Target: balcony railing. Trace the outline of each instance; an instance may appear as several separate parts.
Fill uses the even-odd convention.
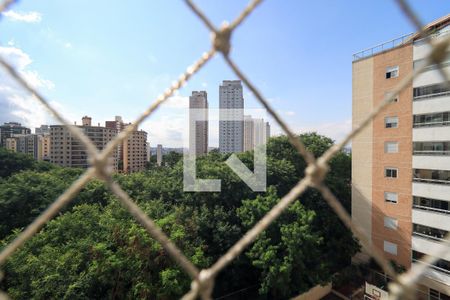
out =
[[[446,96],[450,95],[450,91],[444,91],[446,92],[435,93],[419,96],[417,96],[413,97],[413,101],[426,100],[424,99],[439,97]]]
[[[413,155],[433,156],[450,156],[450,150],[414,150],[413,153]]]
[[[445,242],[445,236],[439,237],[437,237],[413,231],[413,233],[412,231],[413,236],[417,236],[425,239],[440,242]]]
[[[419,178],[413,178],[413,182],[420,182],[436,184],[450,185],[450,180],[431,179]]]
[[[392,49],[397,47],[411,42],[412,41],[411,37],[412,37],[414,33],[411,33],[400,37],[383,43],[367,49],[361,51],[354,54],[353,55],[353,61],[355,61],[369,57],[370,57],[378,53]]]
[[[440,121],[436,122],[432,122],[416,123],[413,124],[413,128],[426,127],[437,127],[446,126],[450,126],[450,121]]]
[[[443,214],[450,214],[450,210],[440,209],[427,206],[423,206],[415,204],[413,204],[413,208],[423,210],[430,211]]]
[[[416,263],[424,264],[430,267],[430,268],[440,272],[444,273],[448,275],[450,275],[450,271],[436,266],[434,265],[427,264],[424,262],[420,260],[414,259],[413,257],[412,261]]]

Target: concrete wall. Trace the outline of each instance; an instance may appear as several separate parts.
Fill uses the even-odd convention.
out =
[[[352,141],[352,218],[353,222],[361,227],[367,236],[371,236],[372,232],[372,145],[373,131],[372,126],[368,125]],[[352,120],[353,128],[358,127],[361,123],[373,109],[373,58],[367,58],[353,63],[352,74],[352,91],[353,95],[352,108]]]
[[[397,102],[392,103],[373,120],[373,146],[372,191],[372,241],[374,245],[383,251],[384,241],[395,243],[397,247],[397,255],[384,252],[386,257],[395,261],[408,268],[411,263],[411,216],[412,198],[411,194],[412,158],[412,85],[408,85],[400,94]],[[413,71],[412,56],[412,45],[409,44],[381,54],[374,56],[373,71],[373,108],[377,107],[383,100],[386,93],[394,89],[402,79]],[[398,153],[385,153],[384,143],[388,141],[398,142]],[[384,216],[388,216],[398,220],[397,230],[384,227]],[[386,79],[386,67],[399,66],[399,77]],[[385,201],[383,192],[398,192],[398,203],[394,204]],[[399,123],[397,128],[385,128],[385,117],[394,117],[398,117]],[[398,178],[385,178],[385,167],[393,167],[398,169]]]

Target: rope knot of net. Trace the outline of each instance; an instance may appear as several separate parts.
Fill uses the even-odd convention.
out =
[[[214,286],[214,277],[209,269],[205,269],[201,270],[197,278],[197,280],[192,281],[191,286],[191,291],[195,291],[191,298],[187,298],[190,299],[195,299],[195,295],[199,295],[204,299],[210,299],[211,297]]]
[[[95,175],[96,177],[105,181],[113,174],[113,168],[111,163],[112,157],[103,157],[99,155],[95,155],[97,156],[91,157],[89,158],[89,162],[91,166],[95,169]]]
[[[446,57],[447,53],[447,49],[450,45],[450,39],[446,39],[438,43],[434,43],[434,46],[430,55],[430,60],[435,63],[438,64],[444,61]]]
[[[329,167],[326,161],[322,159],[319,159],[314,162],[309,164],[305,170],[305,172],[306,176],[310,178],[311,186],[315,187],[320,186],[323,181],[328,173]]]
[[[231,39],[232,28],[230,27],[228,23],[224,22],[220,30],[213,33],[213,45],[214,49],[222,53],[227,57],[229,53],[231,48],[230,38]]]

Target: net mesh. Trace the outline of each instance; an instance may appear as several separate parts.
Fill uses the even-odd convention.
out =
[[[324,183],[324,179],[329,169],[328,162],[357,135],[412,82],[414,78],[425,70],[427,65],[438,64],[441,75],[446,84],[450,83],[448,75],[441,67],[450,43],[450,36],[437,42],[430,38],[419,18],[406,1],[402,0],[395,1],[405,15],[417,29],[418,35],[425,39],[432,49],[426,59],[428,63],[403,78],[390,94],[356,127],[340,142],[332,146],[320,157],[316,159],[306,148],[258,89],[243,72],[230,56],[231,42],[230,37],[261,3],[261,0],[252,0],[232,23],[225,23],[219,28],[215,27],[205,14],[190,0],[185,0],[188,7],[212,33],[211,49],[204,53],[133,122],[117,135],[102,151],[98,151],[94,144],[82,132],[78,127],[72,125],[51,105],[49,101],[26,81],[12,66],[9,62],[0,57],[0,63],[10,75],[25,90],[32,94],[60,122],[68,127],[71,132],[86,147],[89,157],[90,167],[39,216],[0,252],[0,267],[21,246],[30,239],[66,205],[95,177],[102,179],[127,210],[167,252],[192,279],[191,288],[182,299],[211,299],[216,276],[231,262],[294,201],[310,187],[318,190],[332,209],[359,240],[365,251],[371,255],[392,280],[389,286],[390,299],[412,299],[418,281],[435,261],[450,251],[450,247],[440,247],[433,256],[424,256],[418,266],[398,275],[379,249],[371,245],[370,239],[358,225],[354,223],[342,204]],[[208,268],[199,270],[133,200],[112,177],[113,170],[108,165],[108,160],[117,146],[133,132],[136,128],[204,66],[214,55],[221,55],[228,66],[253,94],[288,137],[290,142],[303,157],[307,164],[305,175],[276,205],[213,264]],[[15,1],[7,0],[0,4],[0,12],[6,11]],[[450,232],[442,243],[449,245],[450,239]],[[8,299],[6,293],[0,292],[0,299]]]

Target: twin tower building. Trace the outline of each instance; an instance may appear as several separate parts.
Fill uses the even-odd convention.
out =
[[[237,153],[252,150],[257,146],[266,143],[270,134],[270,125],[261,118],[253,118],[249,115],[244,115],[244,101],[242,84],[240,80],[224,80],[219,88],[219,152],[224,153]],[[208,135],[209,125],[207,91],[193,91],[189,103],[190,112],[189,145],[190,151],[198,155],[206,154],[208,151]]]

